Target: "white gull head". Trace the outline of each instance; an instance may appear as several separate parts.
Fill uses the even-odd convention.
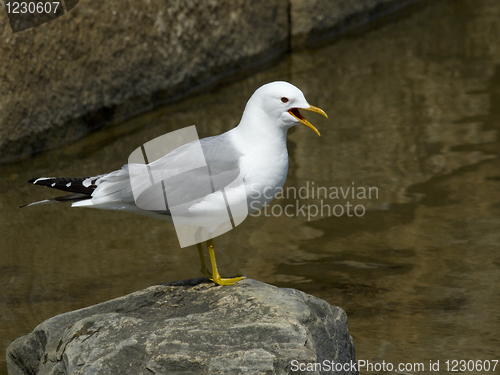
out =
[[[278,81],[263,85],[257,89],[248,101],[239,126],[252,127],[255,131],[258,128],[265,133],[274,132],[277,130],[285,133],[291,127],[302,124],[308,127],[317,134],[320,135],[316,128],[312,125],[303,117],[299,111],[301,109],[319,113],[327,117],[326,113],[322,110],[309,104],[301,90],[288,82]]]

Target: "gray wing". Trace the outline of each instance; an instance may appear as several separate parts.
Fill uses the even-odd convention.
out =
[[[101,200],[106,197],[110,197],[129,202],[135,201],[138,207],[163,214],[170,214],[169,206],[186,206],[185,214],[191,204],[201,200],[206,196],[225,187],[231,183],[240,175],[239,160],[242,155],[233,145],[226,133],[218,136],[206,138],[186,144],[150,163],[147,170],[144,165],[130,164],[121,169],[104,176],[97,182],[97,188],[92,197]],[[135,200],[130,179],[134,187],[139,186],[140,194],[135,194]]]
[[[212,179],[214,191],[221,190],[235,180],[240,174],[239,161],[242,155],[240,151],[235,148],[226,133],[219,135],[221,136],[205,138],[200,141],[201,146],[209,169],[209,173]]]

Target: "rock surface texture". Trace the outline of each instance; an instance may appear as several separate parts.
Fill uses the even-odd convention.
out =
[[[152,0],[139,3],[112,0],[104,2],[80,0],[77,6],[67,14],[40,26],[17,33],[12,32],[4,4],[0,3],[0,48],[0,162],[12,161],[40,150],[51,148],[78,137],[107,123],[119,121],[160,104],[171,101],[196,89],[209,86],[235,73],[272,60],[294,47],[307,45],[311,35],[315,38],[334,29],[344,29],[358,23],[360,16],[371,19],[393,8],[390,4],[406,4],[417,0],[284,0],[224,1],[216,0],[168,1]]]
[[[0,160],[52,147],[79,136],[108,122],[120,120],[127,117],[229,75],[237,70],[256,64],[286,51],[289,25],[286,2],[279,0],[234,1],[228,2],[199,0],[187,1],[165,1],[155,0],[138,3],[118,0],[100,2],[81,0],[77,6],[67,14],[43,25],[17,33],[12,33],[5,8],[0,13]]]
[[[304,0],[290,0],[290,9],[292,48],[301,48],[313,44],[318,41],[341,33],[356,27],[362,26],[377,18],[394,12],[408,5],[418,2],[419,0]]]
[[[343,310],[315,297],[293,289],[284,289],[248,279],[230,287],[220,287],[204,279],[194,279],[154,286],[132,294],[93,306],[57,316],[42,323],[32,333],[14,341],[7,350],[9,375],[30,374],[219,374],[290,374],[293,360],[303,363],[318,363],[324,360],[347,363],[355,360],[354,344],[348,332],[346,315]],[[294,373],[321,374],[320,370]],[[335,372],[347,374],[356,372]]]

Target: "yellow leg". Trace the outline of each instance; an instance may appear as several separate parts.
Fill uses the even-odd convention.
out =
[[[197,243],[197,246],[200,258],[201,264],[201,271],[204,275],[210,279],[212,279],[212,274],[208,269],[205,262],[204,254],[202,246],[200,243]]]
[[[239,281],[245,278],[246,278],[246,276],[231,278],[221,278],[218,272],[217,266],[216,264],[214,248],[213,240],[209,239],[211,240],[206,241],[207,247],[209,251],[210,258],[212,267],[212,275],[213,275],[210,279],[216,283],[220,285],[233,285]]]

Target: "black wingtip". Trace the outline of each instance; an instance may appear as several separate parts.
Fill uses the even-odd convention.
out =
[[[99,178],[97,176],[87,184],[83,183],[90,177],[63,178],[59,177],[40,177],[35,179],[31,179],[27,182],[39,186],[43,186],[73,193],[79,193],[87,195],[91,195],[96,188],[95,181]]]
[[[28,180],[28,183],[35,184],[37,184],[45,186],[45,184],[40,182],[47,181],[51,180],[49,181],[57,180],[57,178],[55,177],[38,177],[40,178],[36,178]]]

